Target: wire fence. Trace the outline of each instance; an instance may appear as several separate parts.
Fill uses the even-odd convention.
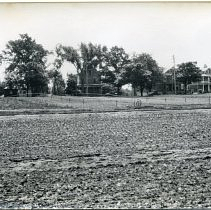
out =
[[[135,106],[152,105],[190,105],[195,104],[204,105],[211,104],[211,95],[209,96],[164,96],[142,97],[80,97],[58,96],[51,96],[51,99],[62,102],[63,103],[70,103],[73,105],[78,105],[78,103],[80,103],[85,106],[95,107],[99,106],[103,106],[110,107],[108,106],[117,107]]]
[[[58,108],[79,110],[102,111],[100,110],[106,111],[126,109],[134,109],[150,107],[155,107],[180,106],[186,106],[186,107],[195,105],[196,106],[211,106],[211,95],[175,95],[169,96],[165,95],[149,97],[107,97],[103,96],[99,97],[75,96],[64,96],[46,95],[36,97],[4,97],[0,98],[0,109],[42,109],[49,108],[54,109]]]

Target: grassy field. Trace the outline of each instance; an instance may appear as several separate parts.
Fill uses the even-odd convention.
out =
[[[98,111],[109,110],[107,111],[122,109],[144,108],[148,107],[155,108],[179,108],[183,107],[202,108],[211,108],[211,100],[210,95],[188,95],[184,96],[180,95],[168,95],[149,97],[96,97],[72,97],[68,96],[38,97],[32,97],[0,98],[0,110],[30,109],[61,109],[84,110]]]
[[[44,207],[49,208],[154,208],[204,208],[211,207],[211,127],[211,110],[186,110],[143,112],[139,111],[110,113],[89,113],[62,115],[0,116],[0,208],[40,208]]]

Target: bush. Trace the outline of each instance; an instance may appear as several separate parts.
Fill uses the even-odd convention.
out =
[[[116,89],[113,85],[109,84],[103,84],[102,88],[102,92],[103,96],[105,94],[115,94],[116,93]]]
[[[0,82],[0,95],[1,97],[4,93],[4,90],[5,86],[3,82]]]

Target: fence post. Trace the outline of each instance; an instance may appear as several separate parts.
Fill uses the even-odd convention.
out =
[[[185,98],[185,103],[186,101],[186,96]]]
[[[210,104],[210,95],[209,97],[209,106]]]
[[[84,108],[84,97],[83,99],[83,110]]]
[[[166,102],[166,97],[165,99],[165,104]]]

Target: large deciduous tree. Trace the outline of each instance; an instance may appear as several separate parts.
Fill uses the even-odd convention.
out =
[[[149,54],[144,53],[139,55],[134,55],[130,63],[126,66],[126,70],[124,74],[124,77],[127,82],[127,83],[131,83],[134,90],[134,95],[136,95],[136,91],[139,87],[141,94],[142,97],[144,89],[148,89],[150,91],[152,87],[156,82],[157,80],[159,75],[162,74],[161,71],[156,62]]]
[[[142,63],[142,59],[140,56],[138,57],[133,58],[132,62],[128,65],[127,64],[125,75],[124,73],[125,81],[126,79],[128,83],[131,83],[134,91],[134,95],[138,94],[136,92],[138,88],[140,88],[141,94],[142,97],[143,95],[143,91],[146,86],[146,85],[150,80],[151,72],[145,68],[147,67]]]
[[[103,53],[107,51],[107,47],[101,47],[101,45],[95,45],[91,43],[85,44],[86,43],[81,43],[79,49],[76,49],[72,47],[59,45],[56,50],[58,58],[62,61],[67,61],[72,63],[75,67],[79,76],[82,89],[82,92],[85,93],[85,89],[84,87],[87,82],[87,76],[88,72],[94,70],[92,69],[98,70],[102,67],[103,55]]]
[[[185,92],[186,94],[187,89],[187,85],[193,83],[191,82],[195,82],[200,81],[202,72],[201,72],[200,68],[196,66],[196,62],[187,62],[185,63],[179,64],[178,67],[176,75],[177,75],[177,80],[182,83],[184,84]]]
[[[146,87],[147,91],[151,92],[154,86],[155,89],[156,88],[156,84],[162,82],[163,82],[163,69],[159,67],[156,61],[156,60],[153,59],[151,55],[144,53],[143,52],[142,57],[144,66],[146,66],[146,69],[151,72],[151,75],[149,80],[147,80],[146,85]]]
[[[9,86],[17,86],[21,88],[26,88],[27,94],[30,88],[33,93],[40,92],[44,92],[47,88],[48,81],[46,68],[47,56],[49,52],[43,48],[42,44],[38,44],[27,34],[21,34],[19,39],[13,41],[13,40],[9,41],[6,46],[6,49],[2,52],[1,56],[1,60],[7,64],[5,71],[6,76],[6,80]]]
[[[115,46],[110,49],[110,51],[105,55],[106,65],[107,63],[106,67],[108,68],[104,68],[104,75],[106,80],[110,82],[109,83],[114,85],[117,89],[117,93],[119,96],[121,87],[125,84],[125,82],[123,76],[125,69],[126,65],[130,62],[129,57],[129,56],[122,47]]]

